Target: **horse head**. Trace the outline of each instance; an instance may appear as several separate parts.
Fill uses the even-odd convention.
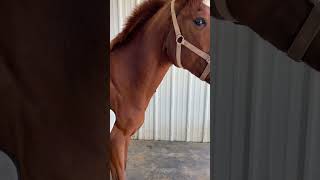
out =
[[[210,47],[210,10],[209,6],[204,3],[203,0],[172,0],[171,3],[171,13],[172,27],[168,34],[165,44],[166,53],[175,66],[180,67],[186,69],[193,74],[208,83],[210,83],[210,57],[209,53]]]

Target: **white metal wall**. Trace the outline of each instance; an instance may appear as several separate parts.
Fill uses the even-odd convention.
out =
[[[196,78],[196,77],[184,70],[172,67],[167,74],[150,103],[146,113],[146,117],[144,125],[135,136],[136,139],[153,140],[188,141],[195,142],[210,142],[210,86]],[[135,6],[144,0],[110,0],[110,38],[113,39],[121,30],[126,19],[130,14]]]

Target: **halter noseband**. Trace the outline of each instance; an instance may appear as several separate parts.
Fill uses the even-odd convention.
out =
[[[298,62],[301,62],[306,53],[317,34],[320,32],[320,0],[310,0],[310,2],[315,5],[314,6],[308,18],[301,29],[290,47],[287,53],[289,57]],[[227,4],[227,0],[215,0],[214,2],[220,15],[225,19],[233,22],[237,22],[237,21],[231,14]]]
[[[183,45],[190,50],[202,58],[207,62],[207,64],[205,68],[200,77],[200,79],[204,81],[209,74],[210,72],[210,55],[209,55],[203,51],[196,47],[192,44],[187,41],[181,33],[178,23],[175,11],[175,0],[172,0],[171,3],[171,12],[172,20],[176,36],[176,45],[177,43],[176,50],[176,56],[177,66],[181,68],[183,68],[182,64],[181,63],[181,46]]]

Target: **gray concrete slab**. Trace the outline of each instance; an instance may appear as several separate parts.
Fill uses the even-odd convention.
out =
[[[210,143],[196,143],[178,142],[156,141],[149,141],[133,140],[129,147],[127,167],[127,174],[128,180],[210,180]]]

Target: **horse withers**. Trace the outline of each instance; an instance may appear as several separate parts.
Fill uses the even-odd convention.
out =
[[[210,57],[209,53],[210,45],[210,8],[204,4],[202,0],[149,0],[144,2],[134,10],[122,32],[111,42],[110,65],[110,101],[111,109],[116,113],[116,121],[111,133],[111,171],[113,179],[125,179],[125,171],[127,158],[128,146],[132,135],[140,128],[144,121],[144,114],[151,98],[155,92],[171,65],[184,68],[205,82],[210,83]]]

